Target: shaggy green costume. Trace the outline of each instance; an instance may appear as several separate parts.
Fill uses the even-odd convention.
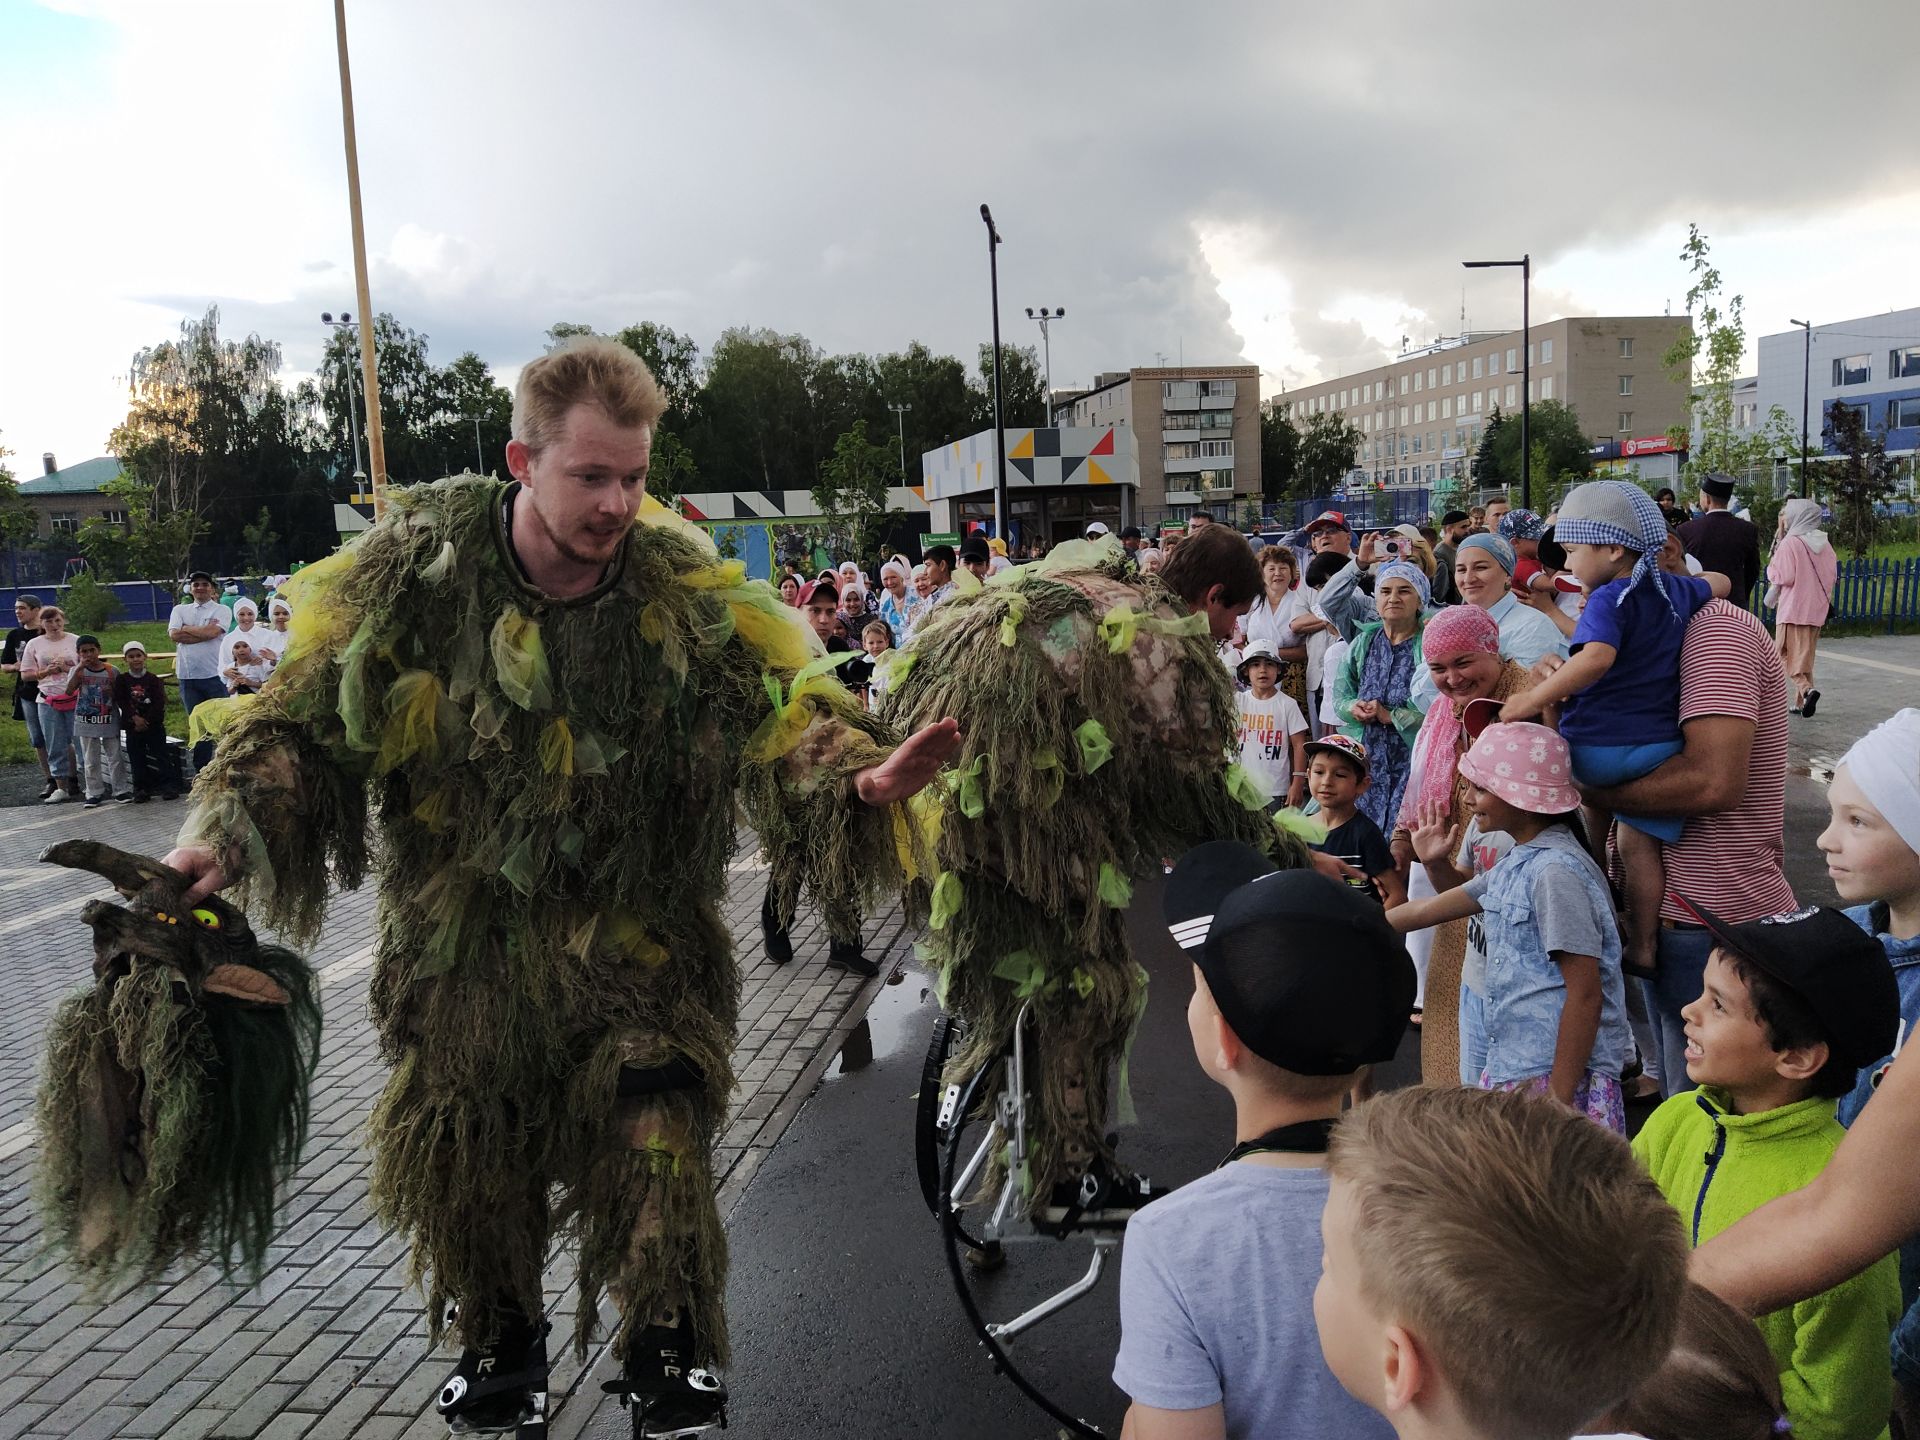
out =
[[[804,880],[834,925],[857,926],[862,901],[898,881],[906,819],[853,801],[851,774],[884,759],[883,730],[835,680],[796,612],[651,500],[598,589],[558,601],[530,587],[510,554],[509,484],[463,476],[393,495],[388,516],[344,551],[295,577],[295,635],[272,683],[216,719],[221,740],[181,839],[214,847],[262,917],[297,936],[316,930],[332,879],[352,887],[373,867],[381,901],[371,1008],[392,1073],[371,1119],[373,1201],[382,1220],[412,1236],[415,1279],[425,1276],[435,1334],[451,1299],[464,1342],[485,1345],[511,1305],[537,1316],[550,1236],[576,1243],[580,1346],[592,1330],[598,1292],[611,1286],[624,1314],[618,1345],[678,1306],[689,1309],[700,1364],[724,1363],[724,1246],[709,1155],[728,1105],[739,980],[722,914],[739,791],[786,897]],[[691,1068],[695,1087],[619,1099],[621,1069]],[[368,799],[380,842],[369,845]]]
[[[949,1082],[969,1077],[1008,1046],[1019,1007],[1031,998],[1032,1170],[1023,1180],[1035,1202],[1109,1150],[1105,1138],[1112,1072],[1119,1069],[1124,1113],[1124,1053],[1145,1000],[1145,973],[1130,957],[1122,921],[1136,874],[1207,839],[1237,839],[1264,848],[1285,867],[1306,864],[1304,843],[1268,818],[1260,791],[1231,761],[1237,735],[1232,687],[1205,621],[1152,579],[1130,579],[1119,545],[1073,542],[1037,565],[1004,572],[980,590],[948,600],[923,620],[894,666],[885,716],[903,726],[951,715],[960,721],[965,746],[947,788],[915,798],[936,858],[931,883],[914,887],[927,916],[945,1004],[969,1021],[965,1045],[951,1063]]]

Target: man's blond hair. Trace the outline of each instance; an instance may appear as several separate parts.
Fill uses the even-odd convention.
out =
[[[626,428],[653,427],[668,407],[664,395],[642,358],[618,342],[605,336],[571,337],[522,369],[516,386],[512,418],[512,438],[537,451],[559,439],[568,412],[579,403],[597,405],[614,424]]]
[[[1667,1354],[1686,1277],[1687,1245],[1678,1217],[1620,1137],[1556,1101],[1514,1093],[1417,1087],[1372,1100],[1351,1110],[1332,1133],[1327,1169],[1353,1189],[1354,1240],[1363,1297],[1382,1319],[1405,1326],[1431,1356],[1473,1428],[1509,1440],[1563,1440],[1651,1375]]]

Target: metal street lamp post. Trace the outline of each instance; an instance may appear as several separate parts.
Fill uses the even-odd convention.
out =
[[[1804,333],[1803,356],[1803,389],[1802,442],[1800,472],[1801,496],[1810,496],[1809,459],[1809,414],[1811,322],[1790,319],[1789,323],[1802,328]]]
[[[475,473],[481,475],[486,473],[483,448],[481,438],[481,416],[476,413],[471,418],[474,423],[477,467]]]
[[[1531,509],[1530,484],[1531,457],[1530,446],[1530,387],[1531,375],[1530,330],[1530,252],[1515,260],[1461,262],[1465,268],[1490,268],[1517,267],[1523,271],[1523,321],[1521,350],[1523,362],[1521,455],[1522,463],[1522,509]]]
[[[1064,306],[1049,308],[1044,306],[1038,308],[1026,307],[1026,315],[1037,322],[1043,337],[1043,343],[1046,391],[1043,407],[1043,426],[1051,427],[1053,423],[1050,348],[1050,323],[1065,318]]]
[[[905,463],[904,434],[904,415],[913,409],[911,402],[895,403],[889,402],[887,408],[896,415],[899,437],[900,473],[902,486],[907,483],[907,475]]]
[[[997,284],[997,247],[1002,242],[986,202],[980,205],[980,215],[988,230],[990,266],[990,289],[992,312],[992,366],[995,445],[994,500],[994,534],[1004,540],[1007,536],[1007,512],[1005,443],[1002,398],[1001,342]]]
[[[349,415],[353,454],[355,493],[361,493],[360,487],[367,478],[362,467],[353,363],[342,364],[349,391]],[[337,332],[352,332],[354,328],[353,316],[348,312],[342,312],[337,320],[330,312],[323,312],[321,320]]]

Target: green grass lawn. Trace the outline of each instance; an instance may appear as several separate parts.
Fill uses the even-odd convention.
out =
[[[99,633],[103,656],[118,669],[123,667],[118,654],[126,643],[137,640],[154,651],[171,651],[173,647],[167,636],[165,622],[140,622],[112,626]],[[0,764],[35,763],[35,755],[28,742],[25,723],[12,715],[10,680],[6,689],[0,693],[6,697],[5,708],[0,710]],[[153,666],[156,672],[169,676],[167,722],[168,734],[186,736],[186,717],[179,701],[177,682],[171,680],[172,662],[164,659]]]

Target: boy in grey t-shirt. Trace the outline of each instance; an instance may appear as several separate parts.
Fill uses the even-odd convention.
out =
[[[1412,964],[1378,904],[1313,871],[1273,872],[1270,862],[1247,846],[1215,841],[1185,855],[1168,881],[1168,926],[1195,963],[1195,991],[1188,1013],[1196,1060],[1235,1100],[1237,1143],[1217,1170],[1144,1208],[1128,1224],[1121,1280],[1122,1339],[1113,1380],[1132,1399],[1127,1432],[1135,1440],[1265,1439],[1388,1440],[1392,1427],[1346,1393],[1324,1363],[1314,1324],[1313,1294],[1321,1269],[1321,1218],[1329,1188],[1323,1165],[1327,1135],[1359,1070],[1394,1056],[1407,1025],[1415,986]]]

